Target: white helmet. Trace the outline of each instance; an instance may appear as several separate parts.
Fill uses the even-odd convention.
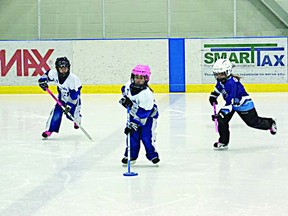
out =
[[[232,67],[233,67],[231,62],[227,59],[218,59],[215,63],[213,67],[213,73],[216,78],[217,74],[221,73],[225,73],[228,78],[230,76],[232,71]]]

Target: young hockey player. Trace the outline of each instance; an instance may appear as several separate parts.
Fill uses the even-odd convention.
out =
[[[156,164],[160,161],[159,156],[155,148],[156,135],[155,131],[157,123],[158,113],[157,105],[156,105],[152,89],[148,85],[150,78],[151,72],[149,66],[145,65],[137,65],[132,71],[130,81],[125,84],[122,88],[122,92],[123,98],[120,99],[119,103],[123,105],[127,109],[128,105],[130,108],[130,124],[126,126],[124,132],[127,136],[129,132],[130,134],[131,165],[135,163],[138,157],[140,149],[140,140],[144,144],[147,159],[154,164]],[[127,147],[122,160],[122,164],[126,165],[128,160],[127,155]]]
[[[240,77],[232,74],[232,63],[227,59],[218,59],[215,63],[213,67],[213,72],[216,79],[217,83],[214,90],[211,94],[209,100],[210,103],[213,107],[213,103],[217,104],[217,98],[221,93],[226,103],[224,107],[222,107],[216,115],[212,115],[212,120],[218,119],[218,129],[220,137],[218,142],[214,143],[214,150],[224,150],[228,149],[228,145],[230,136],[229,127],[229,122],[236,111],[243,121],[249,126],[253,128],[264,130],[269,130],[272,135],[276,135],[277,129],[276,122],[271,118],[265,118],[259,117],[257,113],[253,102],[249,95],[245,90],[243,85],[240,82]]]
[[[81,116],[80,112],[81,106],[80,92],[82,87],[80,80],[77,76],[70,72],[70,64],[69,60],[65,57],[56,58],[55,65],[56,70],[50,70],[45,73],[38,81],[40,87],[45,91],[48,86],[48,82],[54,82],[57,86],[58,98],[65,108],[65,111],[62,110],[60,106],[56,103],[55,107],[52,110],[46,124],[46,130],[42,133],[42,137],[45,138],[49,137],[54,132],[58,133],[61,123],[63,112],[66,114],[69,112],[71,113],[77,123],[74,123],[74,128],[78,129],[78,123],[81,124]]]

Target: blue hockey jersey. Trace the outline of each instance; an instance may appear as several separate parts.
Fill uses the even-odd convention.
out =
[[[238,79],[232,75],[227,80],[224,84],[219,81],[217,81],[217,83],[215,87],[214,92],[218,94],[218,97],[221,93],[225,102],[225,106],[220,109],[220,110],[223,114],[227,114],[233,110],[238,111],[248,111],[254,108],[254,104],[248,93],[246,91],[244,87]]]

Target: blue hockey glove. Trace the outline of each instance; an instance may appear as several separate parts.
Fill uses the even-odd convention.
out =
[[[44,79],[42,80],[43,79],[39,79],[38,82],[39,85],[45,92],[47,87],[48,88],[49,88],[48,83],[48,81]]]
[[[214,102],[217,106],[217,103],[218,105],[217,98],[219,95],[219,94],[215,92],[211,92],[209,99],[209,101],[212,107]]]
[[[127,136],[129,133],[136,132],[138,129],[138,124],[134,123],[135,122],[130,122],[128,126],[125,128],[124,132]]]
[[[125,96],[119,100],[119,103],[125,107],[125,108],[130,107],[130,109],[133,105],[133,102],[126,96]]]

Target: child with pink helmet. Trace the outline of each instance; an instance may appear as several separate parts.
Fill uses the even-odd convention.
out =
[[[127,109],[129,106],[130,114],[130,122],[126,127],[124,131],[125,135],[130,134],[130,142],[131,164],[135,163],[139,155],[141,140],[146,150],[146,158],[154,164],[156,164],[160,161],[158,153],[155,148],[156,135],[155,131],[157,124],[157,120],[159,115],[157,106],[155,102],[153,91],[148,85],[150,79],[151,73],[150,66],[140,64],[133,68],[130,79],[121,89],[123,97],[120,99],[119,103],[123,105]],[[127,157],[128,153],[126,147],[124,157],[122,160],[122,164],[127,165],[128,159]]]

